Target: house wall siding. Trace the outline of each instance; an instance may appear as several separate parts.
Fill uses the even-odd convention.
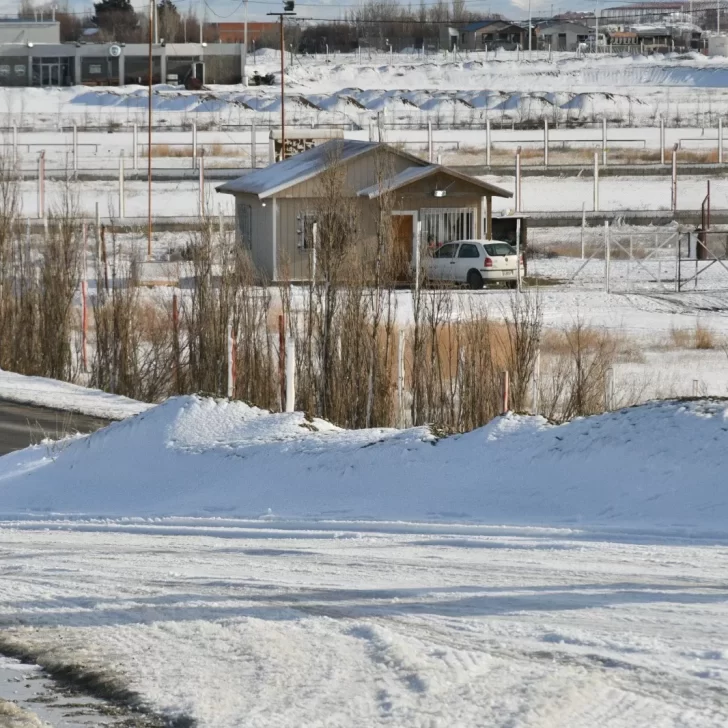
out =
[[[253,263],[262,276],[270,280],[275,275],[273,254],[274,248],[273,244],[272,213],[273,205],[269,202],[264,207],[256,195],[236,194],[236,228],[238,240],[240,240],[240,208],[244,205],[250,206],[251,218],[251,256]]]

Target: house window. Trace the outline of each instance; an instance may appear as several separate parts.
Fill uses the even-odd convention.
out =
[[[242,244],[245,248],[250,249],[252,248],[252,209],[250,205],[244,204],[238,204],[237,208],[238,224],[238,228]]]
[[[475,212],[473,208],[431,208],[422,210],[423,233],[429,245],[438,245],[455,240],[472,239],[474,235],[474,228]]]
[[[308,250],[313,249],[316,241],[317,233],[316,214],[312,212],[304,212],[297,215],[297,225],[298,245],[299,249]]]

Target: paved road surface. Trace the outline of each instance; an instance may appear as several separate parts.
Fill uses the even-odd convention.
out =
[[[8,453],[38,442],[45,437],[57,438],[66,433],[81,432],[92,432],[108,424],[108,420],[31,405],[22,404],[0,399],[0,455]]]

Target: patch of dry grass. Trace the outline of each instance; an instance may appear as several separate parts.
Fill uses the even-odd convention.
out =
[[[248,156],[248,150],[241,145],[227,145],[220,143],[215,143],[208,145],[200,145],[198,148],[198,155],[208,157],[241,157]],[[161,143],[152,145],[152,157],[157,158],[192,158],[192,149],[191,145],[173,145]],[[145,152],[143,156],[148,156]]]
[[[719,347],[718,337],[713,330],[698,321],[693,329],[672,327],[670,331],[670,336],[667,348],[675,349],[713,350]]]

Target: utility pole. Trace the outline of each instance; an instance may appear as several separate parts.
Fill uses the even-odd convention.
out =
[[[242,76],[241,81],[243,86],[247,86],[246,65],[247,67],[248,37],[248,0],[244,0],[244,30],[242,56]]]
[[[531,4],[531,0],[529,0],[528,9],[528,41],[529,61],[533,60],[532,59],[532,21]]]
[[[284,33],[284,17],[289,17],[297,15],[294,11],[295,4],[294,0],[284,0],[283,5],[283,12],[277,13],[267,13],[267,15],[279,17],[280,25],[280,43],[281,65],[281,162],[285,159],[286,154],[285,147],[285,56]]]
[[[152,249],[152,96],[153,74],[153,38],[155,10],[155,0],[150,0],[149,27],[148,64],[148,147],[147,151],[148,161],[148,206],[147,255],[151,259]]]

